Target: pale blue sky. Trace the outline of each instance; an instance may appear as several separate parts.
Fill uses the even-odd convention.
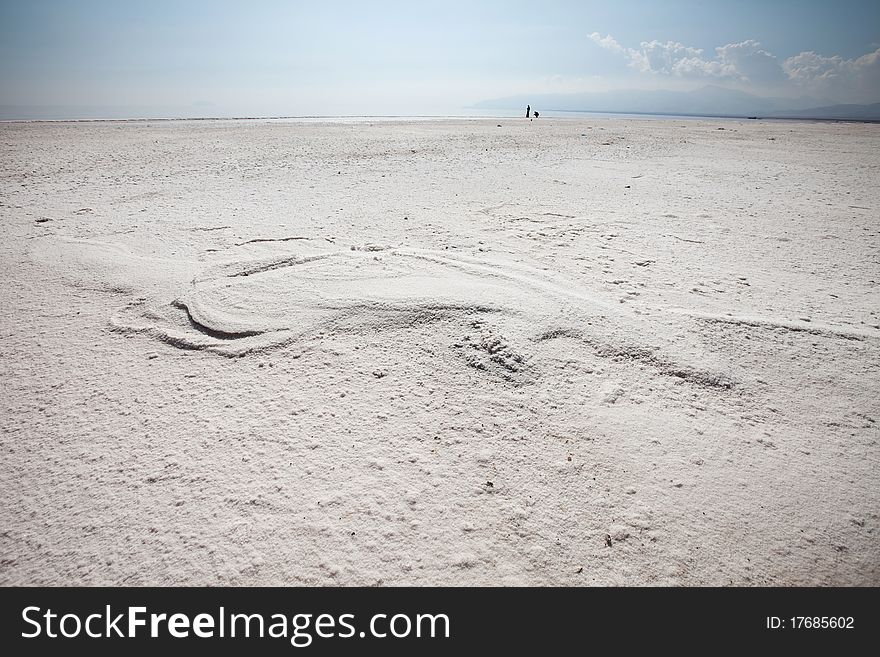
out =
[[[192,115],[452,114],[480,100],[505,95],[632,88],[685,88],[717,83],[765,95],[808,95],[835,102],[880,102],[880,2],[783,0],[713,2],[625,0],[607,2],[535,0],[527,1],[357,2],[256,0],[249,2],[193,1],[23,0],[0,3],[0,105],[30,105],[79,106],[126,108],[141,114],[177,112]]]

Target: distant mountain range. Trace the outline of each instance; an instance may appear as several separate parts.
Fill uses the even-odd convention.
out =
[[[767,115],[774,118],[810,118],[844,120],[875,121],[880,121],[880,103],[864,104],[842,104],[797,110],[791,110]]]
[[[803,96],[798,98],[764,97],[715,85],[711,85],[690,91],[646,90],[629,90],[587,93],[519,95],[482,101],[467,110],[509,110],[524,111],[527,104],[541,112],[557,111],[743,117],[880,121],[880,103],[865,105],[847,104],[831,105],[825,100]],[[257,117],[266,115],[241,113],[232,115],[217,108],[201,104],[173,107],[149,106],[22,106],[0,104],[0,120],[79,120],[175,117],[180,118],[231,117]]]
[[[811,97],[789,98],[761,97],[742,91],[711,85],[693,91],[635,90],[565,94],[520,95],[483,101],[475,105],[473,109],[524,109],[527,104],[541,111],[577,111],[596,112],[747,117],[869,120],[880,121],[880,103],[865,105],[821,105],[822,101]]]

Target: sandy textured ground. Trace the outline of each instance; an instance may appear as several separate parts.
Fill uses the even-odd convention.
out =
[[[880,125],[747,122],[540,119],[410,122],[159,122],[1,125],[0,364],[2,426],[0,584],[433,584],[637,585],[880,584]]]

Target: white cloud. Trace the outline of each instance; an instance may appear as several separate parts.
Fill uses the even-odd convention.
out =
[[[608,50],[615,52],[624,52],[625,49],[610,35],[603,37],[598,33],[594,32],[588,36],[598,45]]]
[[[731,75],[745,81],[760,85],[779,83],[784,81],[786,77],[777,57],[760,47],[760,43],[754,40],[747,40],[742,42],[730,44],[716,48],[717,57],[729,70]]]
[[[685,46],[681,43],[669,41],[664,43],[655,40],[650,42],[642,42],[640,49],[631,52],[631,62],[633,66],[645,72],[654,72],[664,74],[682,75],[691,73],[701,74],[708,63],[702,59],[702,50]]]
[[[593,42],[605,49],[622,55],[627,59],[630,66],[644,73],[655,73],[669,75],[722,75],[723,71],[718,63],[709,62],[705,60],[701,49],[689,47],[677,42],[669,41],[664,43],[659,41],[642,42],[639,49],[624,47],[610,35],[603,36],[595,32],[589,35]]]
[[[705,58],[703,50],[672,41],[662,42],[655,40],[641,43],[638,49],[623,47],[610,34],[604,37],[598,33],[591,33],[590,37],[596,44],[610,51],[624,55],[630,66],[642,72],[689,77],[727,78],[748,81],[757,74],[762,80],[770,77],[773,67],[781,73],[781,69],[775,57],[760,48],[760,44],[752,40],[716,48],[716,58]]]
[[[811,51],[802,52],[785,60],[782,67],[792,81],[802,86],[813,89],[820,93],[832,95],[847,94],[850,100],[861,102],[877,101],[880,94],[880,48],[859,58],[846,59],[838,55],[830,57],[823,56]]]
[[[691,79],[714,79],[767,90],[814,93],[834,98],[841,102],[868,102],[880,100],[880,48],[856,59],[845,59],[838,55],[827,57],[810,51],[800,53],[781,62],[776,56],[762,48],[760,43],[752,39],[717,47],[714,56],[707,56],[702,49],[692,47],[676,42],[645,41],[637,48],[625,47],[610,35],[603,36],[594,32],[588,37],[600,47],[623,56],[631,67],[643,73]]]

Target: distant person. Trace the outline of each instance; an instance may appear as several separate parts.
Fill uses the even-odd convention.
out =
[[[530,111],[531,113],[530,105],[527,105],[526,112],[526,118],[530,118]]]
[[[539,116],[539,112],[538,111],[534,111],[534,117],[536,120]]]

